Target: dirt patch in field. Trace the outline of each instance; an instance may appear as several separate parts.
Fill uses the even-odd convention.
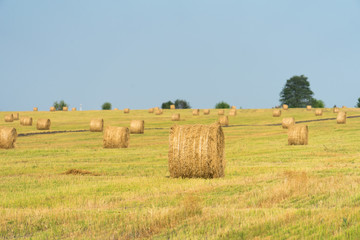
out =
[[[98,173],[94,173],[86,170],[76,169],[72,169],[68,170],[63,174],[68,175],[87,175],[96,176],[100,176],[100,174]]]

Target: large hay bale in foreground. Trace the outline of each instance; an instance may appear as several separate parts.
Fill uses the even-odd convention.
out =
[[[13,120],[19,120],[19,113],[14,113],[12,114],[13,116]]]
[[[104,120],[102,119],[92,119],[90,122],[90,131],[93,132],[102,132],[103,130]]]
[[[333,113],[338,113],[339,112],[339,108],[335,107],[333,109]]]
[[[38,109],[39,108],[35,107],[34,106],[33,111],[38,111]]]
[[[150,108],[149,110],[148,108],[148,113],[153,113],[154,112],[154,108]]]
[[[209,115],[210,114],[210,110],[208,109],[204,109],[203,111],[204,115]]]
[[[50,111],[52,112],[56,111],[56,108],[52,106],[51,108],[50,106]]]
[[[219,111],[218,109],[218,115],[224,115],[225,114],[225,110],[224,109],[220,109]]]
[[[50,128],[51,123],[50,119],[38,119],[37,122],[37,130],[49,130]]]
[[[322,109],[316,109],[315,111],[315,115],[318,116],[322,116],[322,112],[323,114]]]
[[[287,104],[283,104],[283,110],[288,110],[288,105]]]
[[[172,121],[180,121],[180,114],[173,114],[172,117]]]
[[[194,116],[198,116],[200,112],[200,110],[198,109],[194,109],[192,112],[193,117]]]
[[[175,105],[170,105],[170,109],[174,110],[175,109]]]
[[[338,112],[337,118],[336,121],[337,119],[337,124],[345,124],[346,122],[346,112],[342,111]]]
[[[225,152],[224,133],[219,123],[208,125],[175,125],[171,127],[169,141],[169,147],[168,160],[170,176],[174,178],[180,177],[185,178],[218,178],[224,176],[225,164]]]
[[[13,122],[14,120],[13,114],[9,114],[5,116],[4,119],[5,122]]]
[[[129,108],[125,108],[124,111],[124,113],[127,113],[125,114],[130,113],[130,109]]]
[[[144,132],[144,120],[132,120],[130,123],[130,133],[135,134],[143,134]]]
[[[103,147],[106,148],[127,148],[129,144],[130,134],[129,128],[125,127],[119,127],[109,126],[105,128],[104,132],[103,143]]]
[[[68,107],[63,107],[63,111],[68,111]]]
[[[72,111],[76,111],[78,110],[74,107],[73,106]]]
[[[222,116],[219,118],[219,122],[221,126],[228,126],[229,124],[228,116]]]
[[[17,132],[15,128],[7,127],[0,127],[0,148],[6,149],[10,149],[15,147],[15,143],[17,138]]]
[[[308,126],[306,125],[294,125],[290,127],[289,126],[288,135],[288,145],[307,145],[308,143]]]
[[[282,128],[286,129],[290,127],[295,124],[295,119],[293,117],[289,117],[287,118],[283,118],[282,121]]]
[[[279,109],[274,109],[273,112],[273,117],[280,117],[281,115],[281,110]]]
[[[312,106],[311,105],[307,105],[306,109],[309,111],[313,110],[312,109]]]
[[[20,120],[20,125],[27,126],[32,126],[32,117],[21,117]]]
[[[232,109],[229,111],[229,115],[232,116],[236,116],[237,114],[237,113],[236,109]]]

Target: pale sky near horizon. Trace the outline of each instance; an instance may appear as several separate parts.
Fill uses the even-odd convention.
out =
[[[147,109],[169,100],[182,99],[188,100],[193,108],[213,108],[216,103],[222,100],[241,108],[270,108],[279,104],[279,94],[286,81],[294,75],[307,75],[315,98],[323,100],[328,108],[334,105],[353,107],[360,95],[360,0],[308,0],[288,1],[248,0],[216,1],[210,0],[152,1],[138,0],[118,1],[64,0],[52,1],[41,0],[26,1],[0,0],[0,111],[25,111],[37,106],[41,110],[48,110],[54,101],[64,100],[77,109],[81,103],[84,111],[100,109],[102,104],[107,101],[112,103],[113,108]]]

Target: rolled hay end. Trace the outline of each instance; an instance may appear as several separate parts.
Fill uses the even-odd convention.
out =
[[[208,109],[204,109],[203,112],[204,115],[209,115],[210,114],[210,110]]]
[[[342,111],[339,111],[337,117],[337,124],[346,124],[346,112]]]
[[[283,110],[288,110],[288,105],[287,104],[283,104]]]
[[[219,124],[222,126],[228,126],[229,124],[228,116],[221,116],[219,119]]]
[[[51,123],[50,119],[38,119],[37,122],[37,130],[49,130],[50,128]]]
[[[102,119],[92,119],[90,122],[90,131],[93,132],[102,132],[103,130],[104,120]]]
[[[133,134],[143,134],[144,132],[144,120],[132,120],[130,123],[130,133]]]
[[[154,113],[154,108],[150,108],[149,110],[148,108],[148,113]]]
[[[322,112],[323,114],[322,109],[316,109],[315,112],[315,116],[322,116]]]
[[[15,128],[7,127],[0,127],[0,148],[5,149],[10,149],[15,147],[15,143],[17,138],[17,132]]]
[[[192,112],[193,117],[194,116],[198,116],[200,112],[200,110],[198,109],[194,109]]]
[[[220,109],[219,111],[218,109],[218,115],[224,115],[225,114],[225,110],[224,109]]]
[[[68,107],[63,107],[63,111],[68,111]]]
[[[14,121],[14,117],[13,114],[9,114],[5,116],[4,119],[5,122],[13,122]]]
[[[225,152],[224,133],[219,123],[208,125],[175,125],[171,127],[169,141],[169,147],[168,160],[170,176],[174,178],[182,177],[183,178],[218,178],[224,176],[225,164]]]
[[[283,118],[282,121],[282,128],[286,129],[290,127],[295,124],[295,119],[292,117],[288,117],[290,118]]]
[[[237,113],[236,109],[231,109],[229,112],[229,116],[236,116],[237,114]]]
[[[130,134],[129,128],[125,127],[119,127],[109,126],[105,128],[104,132],[103,143],[103,147],[106,148],[127,148],[129,144]]]
[[[56,108],[54,107],[50,107],[50,111],[52,112],[56,111]]]
[[[77,109],[76,108],[72,108],[72,111],[77,111]]]
[[[335,107],[334,109],[333,107],[333,113],[338,113],[339,112],[339,108]]]
[[[27,126],[32,126],[32,121],[33,121],[31,117],[21,117],[20,120],[20,125]]]
[[[281,115],[281,110],[279,109],[274,109],[273,112],[273,117],[280,117]]]
[[[312,106],[311,105],[307,105],[306,109],[308,110],[306,111],[311,111],[312,110]]]
[[[130,113],[130,109],[129,108],[125,108],[124,111],[125,115],[126,114]]]
[[[180,114],[173,114],[171,120],[174,121],[180,121]]]
[[[288,145],[307,145],[308,143],[308,126],[306,125],[291,125],[293,126],[289,127],[288,134]]]
[[[175,109],[175,105],[170,105],[170,109],[174,110]]]
[[[19,120],[19,113],[14,113],[12,114],[13,116],[13,120]]]

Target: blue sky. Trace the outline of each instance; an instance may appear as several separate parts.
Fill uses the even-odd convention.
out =
[[[279,94],[287,79],[295,75],[306,75],[316,98],[324,101],[327,107],[338,105],[354,106],[360,96],[360,0],[353,1],[349,0],[255,1],[219,1],[205,0],[157,1],[139,0],[117,1],[63,0],[53,1],[40,0],[26,1],[0,0],[0,78],[1,84],[0,111],[30,110],[35,106],[47,111],[54,101],[63,99],[74,108],[82,104],[84,110],[99,109],[106,100],[118,108],[145,109],[169,100],[185,99],[195,108],[211,108],[221,100],[242,108],[270,108],[279,104]]]

